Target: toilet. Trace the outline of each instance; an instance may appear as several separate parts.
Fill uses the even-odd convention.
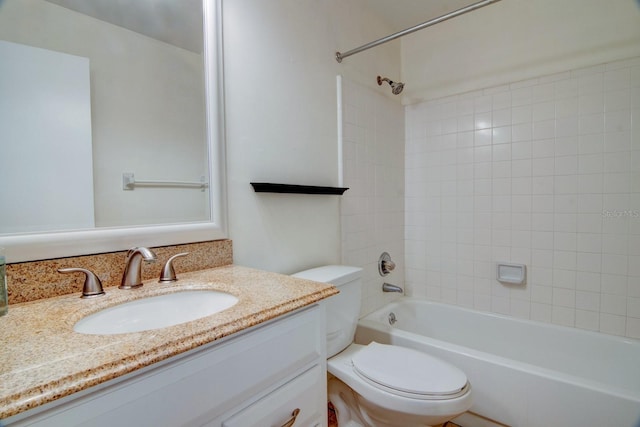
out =
[[[335,409],[339,427],[422,427],[439,425],[468,410],[472,403],[471,387],[465,374],[453,365],[422,352],[403,347],[373,342],[367,345],[360,345],[353,342],[361,305],[362,269],[357,267],[330,265],[303,271],[293,275],[294,277],[332,284],[338,288],[340,293],[326,300],[327,336],[327,368],[332,377],[328,383],[328,397]]]

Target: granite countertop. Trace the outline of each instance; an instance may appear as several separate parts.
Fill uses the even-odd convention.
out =
[[[338,293],[334,286],[233,265],[221,267],[188,273],[178,274],[179,281],[169,284],[160,284],[155,280],[145,281],[143,287],[131,290],[121,290],[115,287],[106,288],[106,296],[81,300],[80,293],[11,305],[8,314],[0,318],[0,420],[80,391],[238,332]],[[89,335],[73,332],[73,324],[87,315],[113,305],[143,297],[180,291],[213,289],[231,293],[239,299],[237,304],[221,312],[190,322],[155,330],[113,335]]]

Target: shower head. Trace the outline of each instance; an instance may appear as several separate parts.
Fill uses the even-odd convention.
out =
[[[388,82],[391,87],[393,95],[397,95],[401,93],[404,87],[404,83],[398,82],[394,82],[387,78],[386,77],[382,78],[381,76],[377,76],[377,81],[378,85],[382,85],[383,80],[384,81]]]

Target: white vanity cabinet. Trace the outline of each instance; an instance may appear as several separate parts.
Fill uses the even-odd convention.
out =
[[[121,378],[1,421],[6,426],[137,426],[171,427],[178,426],[245,427],[279,427],[284,426],[307,427],[326,426],[326,359],[323,306],[314,305],[215,343],[210,344]]]

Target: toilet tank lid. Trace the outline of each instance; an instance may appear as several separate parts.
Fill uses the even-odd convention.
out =
[[[336,265],[328,265],[306,270],[293,274],[293,277],[331,284],[338,286],[360,278],[362,275],[362,268],[350,266]]]

